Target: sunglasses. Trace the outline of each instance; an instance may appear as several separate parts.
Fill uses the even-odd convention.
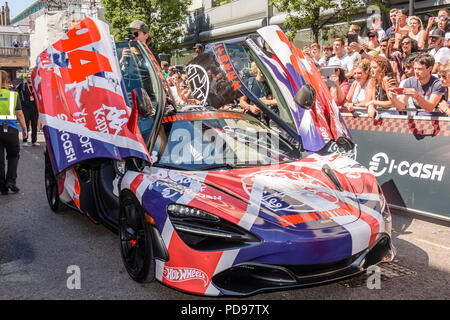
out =
[[[408,41],[409,42],[405,42],[401,43],[401,45],[405,45],[410,44],[412,43]]]
[[[139,36],[139,32],[137,32],[131,33],[131,32],[128,34],[135,36],[133,37],[138,37]]]

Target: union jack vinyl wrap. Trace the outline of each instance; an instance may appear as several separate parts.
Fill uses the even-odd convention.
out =
[[[157,280],[169,286],[188,293],[211,296],[232,295],[243,296],[265,291],[319,284],[351,276],[367,269],[370,265],[392,260],[396,253],[391,241],[391,214],[375,176],[359,163],[342,154],[326,152],[312,153],[341,137],[349,137],[345,124],[330,101],[329,93],[318,78],[318,72],[277,27],[264,28],[258,31],[276,54],[269,56],[249,38],[243,41],[266,66],[296,117],[294,125],[305,143],[305,149],[282,138],[279,133],[253,116],[234,110],[217,109],[203,101],[201,105],[175,105],[163,91],[166,85],[152,55],[143,55],[139,68],[148,75],[149,87],[161,89],[153,97],[149,120],[143,128],[135,120],[144,116],[136,113],[137,101],[132,113],[127,105],[128,97],[137,91],[133,81],[123,81],[115,46],[106,24],[87,17],[39,56],[33,76],[36,97],[46,139],[45,172],[46,195],[51,209],[57,213],[61,205],[67,205],[118,232],[122,259],[130,277],[137,282]],[[230,62],[225,41],[210,45],[215,51],[206,57],[218,59],[217,68],[195,68],[200,85],[210,72],[222,68],[226,81],[214,84],[214,94],[219,96],[227,90],[239,97],[245,85]],[[312,84],[318,94],[313,110],[305,110],[295,105],[294,96],[304,84]],[[137,160],[117,161],[130,157],[144,159],[148,165]],[[141,132],[149,131],[145,146]],[[205,98],[212,89],[208,87],[201,93]],[[137,49],[146,52],[138,43]]]
[[[276,72],[276,65],[281,65],[285,71],[281,73],[277,71],[277,79],[284,85],[288,87],[291,94],[291,100],[301,87],[307,83],[311,84],[314,88],[317,95],[314,107],[310,110],[305,110],[294,103],[291,104],[291,109],[300,132],[305,148],[310,151],[318,151],[322,149],[329,140],[336,140],[340,137],[352,138],[342,119],[340,116],[338,108],[323,80],[319,71],[315,66],[311,58],[304,56],[302,52],[292,44],[278,26],[270,26],[256,30],[268,44],[275,50],[278,63],[271,63],[270,67],[273,72]]]
[[[214,296],[222,294],[211,281],[213,277],[223,271],[246,261],[256,261],[260,263],[295,265],[310,265],[339,260],[356,254],[373,245],[386,230],[382,214],[378,186],[373,175],[358,163],[342,155],[335,154],[326,157],[315,155],[294,163],[259,168],[189,173],[152,167],[142,173],[128,172],[121,182],[120,189],[129,189],[136,194],[144,209],[155,221],[169,252],[170,261],[156,260],[156,276],[159,281],[183,291]],[[197,208],[213,213],[261,237],[265,241],[256,247],[216,251],[197,251],[186,245],[180,238],[165,211],[171,202]],[[342,189],[338,190],[325,176],[321,168],[328,163],[341,181]]]
[[[33,84],[36,89],[36,100],[45,135],[51,143],[48,145],[49,155],[56,174],[78,162],[93,158],[102,158],[121,159],[133,156],[149,161],[149,156],[141,135],[130,131],[127,127],[130,110],[127,105],[117,58],[109,59],[116,56],[115,46],[106,23],[89,18],[85,18],[61,39],[41,53],[37,60],[37,65],[32,74]]]

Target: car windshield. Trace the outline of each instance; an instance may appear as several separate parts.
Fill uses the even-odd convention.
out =
[[[280,137],[278,133],[252,117],[238,112],[212,112],[179,113],[164,117],[157,141],[152,151],[152,158],[155,166],[162,166],[185,170],[208,170],[224,168],[237,168],[255,166],[269,165],[298,160],[301,156],[300,152]]]

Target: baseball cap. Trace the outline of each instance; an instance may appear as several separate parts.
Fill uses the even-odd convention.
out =
[[[445,37],[445,31],[441,29],[436,28],[431,34],[429,37]]]
[[[136,29],[141,31],[144,33],[148,33],[149,31],[149,29],[146,23],[142,21],[138,20],[134,20],[129,26],[129,27],[125,29],[129,32],[131,28],[132,29]]]
[[[200,43],[196,43],[194,47],[194,49],[200,48],[198,49],[203,49],[203,45]]]
[[[368,36],[377,36],[378,38],[378,33],[373,30],[372,30],[368,32]]]

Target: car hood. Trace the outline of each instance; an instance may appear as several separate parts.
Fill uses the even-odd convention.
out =
[[[61,39],[49,47],[37,57],[37,62],[32,74],[33,87],[50,158],[54,172],[58,173],[82,161],[94,158],[106,158],[118,160],[129,157],[138,157],[150,163],[150,156],[140,133],[128,126],[131,111],[128,106],[120,69],[114,44],[111,39],[108,25],[102,21],[85,18]]]
[[[246,219],[254,221],[256,219],[290,229],[301,230],[309,230],[327,228],[336,224],[343,225],[351,223],[359,219],[361,213],[360,202],[365,202],[369,198],[373,200],[379,196],[376,182],[372,175],[363,167],[345,156],[335,154],[327,157],[312,155],[300,161],[277,165],[237,169],[202,172],[197,175],[198,181],[207,186],[210,196],[196,197],[191,204],[203,208],[216,208],[224,202],[234,205],[234,209],[230,211],[215,212],[223,218],[242,225],[241,221],[246,214]],[[193,174],[189,173],[189,179],[193,179]]]

